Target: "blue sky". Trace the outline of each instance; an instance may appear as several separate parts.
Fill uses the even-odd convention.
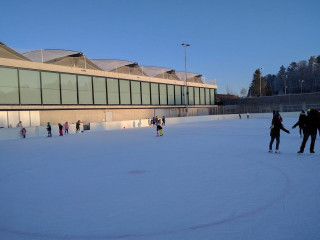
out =
[[[253,73],[257,68],[264,67],[263,75],[270,73],[276,74],[281,65],[287,66],[293,61],[307,60],[311,55],[320,55],[320,0],[270,0],[266,1],[254,0],[226,0],[222,1],[210,0],[170,0],[153,1],[149,0],[94,0],[86,1],[82,0],[28,1],[11,0],[1,3],[0,28],[0,41],[13,48],[30,50],[37,49],[64,49],[81,51],[89,58],[97,58],[116,59],[135,61],[142,65],[172,68],[184,72],[184,50],[180,43],[186,42],[191,45],[187,50],[187,67],[189,72],[200,73],[206,77],[206,82],[217,78],[218,92],[225,93],[227,88],[239,95],[240,88],[248,88],[252,80]]]

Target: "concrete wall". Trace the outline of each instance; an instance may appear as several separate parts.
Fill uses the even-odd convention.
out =
[[[100,131],[118,129],[129,128],[133,128],[148,127],[150,120],[148,119],[142,119],[138,120],[116,121],[110,122],[90,123],[90,131]],[[239,114],[230,114],[226,115],[214,115],[202,116],[180,117],[166,118],[166,125],[171,124],[177,124],[189,122],[198,122],[207,121],[222,120],[239,119]],[[0,128],[0,140],[7,139],[11,139],[22,138],[21,133],[21,128]],[[47,135],[46,127],[42,126],[36,127],[26,127],[27,131],[27,137],[46,137]],[[250,118],[263,119],[272,119],[272,113],[258,113],[254,114],[250,114]],[[288,112],[280,114],[285,118],[290,117],[295,117],[298,119],[300,112]],[[58,136],[58,126],[53,124],[52,128],[52,132],[53,136]],[[76,132],[75,129],[75,124],[69,124],[70,128],[69,131],[71,134]],[[242,118],[246,118],[246,114],[242,114]],[[81,129],[83,132],[83,124],[81,124]]]

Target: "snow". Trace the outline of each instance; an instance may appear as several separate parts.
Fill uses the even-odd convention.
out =
[[[298,129],[290,129],[298,118],[288,118],[283,121],[285,127],[291,131],[291,135],[281,132],[280,154],[268,153],[270,119],[253,119],[231,120],[176,124],[164,127],[164,137],[156,137],[156,131],[154,127],[82,133],[50,138],[42,137],[0,141],[0,239],[10,240],[43,239],[121,239],[184,240],[205,239],[226,240],[243,239],[250,240],[319,239],[320,233],[320,151],[319,140],[316,141],[315,154],[308,154],[310,139],[303,155],[297,154],[302,140],[299,136]]]

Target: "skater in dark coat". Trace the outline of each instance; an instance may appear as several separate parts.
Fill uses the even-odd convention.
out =
[[[76,133],[80,132],[80,121],[79,119],[76,123]]]
[[[304,125],[306,121],[306,115],[304,110],[301,111],[301,112],[297,123],[293,125],[292,129],[297,128],[295,127],[299,126],[299,130],[300,136],[301,138],[302,136]]]
[[[160,136],[163,136],[163,133],[161,125],[160,126],[159,122],[156,123],[157,131],[157,137],[158,135],[158,130],[160,132]]]
[[[48,132],[48,136],[46,137],[52,137],[51,128],[50,122],[47,123],[47,128],[46,128]]]
[[[304,152],[304,149],[309,136],[311,136],[310,151],[310,153],[316,153],[314,152],[314,148],[317,132],[317,128],[320,136],[320,125],[319,121],[320,121],[319,117],[319,113],[317,110],[313,109],[312,110],[308,109],[307,113],[308,113],[304,124],[303,131],[304,135],[302,143],[298,152],[299,154]]]
[[[162,125],[165,126],[165,116],[163,116],[162,119]]]
[[[60,123],[58,124],[59,128],[59,136],[63,136],[63,127]]]
[[[270,128],[271,129],[270,134],[271,138],[269,146],[269,152],[272,152],[272,146],[275,139],[276,139],[276,148],[275,152],[278,153],[279,149],[280,139],[280,130],[282,130],[289,134],[291,133],[286,129],[283,126],[280,119],[280,115],[276,113],[273,118],[272,120],[272,124]]]

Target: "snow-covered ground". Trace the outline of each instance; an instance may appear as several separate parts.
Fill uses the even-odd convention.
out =
[[[155,137],[156,132],[154,127],[97,132],[88,132],[60,137],[46,138],[30,138],[14,140],[0,141],[0,239],[6,240],[69,239],[91,240],[102,239],[205,240],[249,240],[320,239],[320,141],[316,140],[315,155],[309,154],[309,141],[304,155],[297,154],[302,139],[298,136],[298,129],[290,129],[297,119],[288,118],[282,123],[291,131],[291,135],[281,132],[280,154],[272,154],[268,153],[270,119],[251,119],[215,121],[164,126],[164,137]]]

